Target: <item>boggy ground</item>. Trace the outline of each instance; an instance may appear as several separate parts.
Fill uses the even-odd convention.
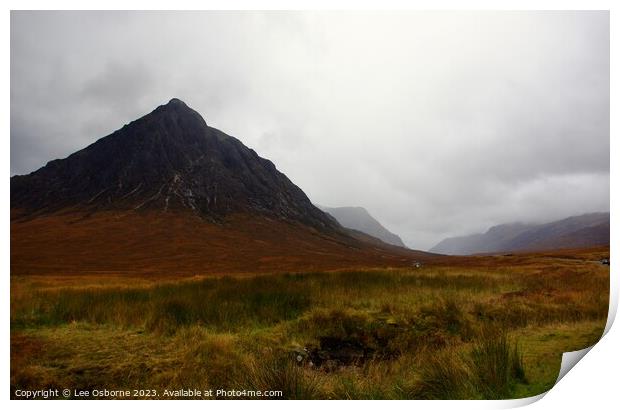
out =
[[[449,259],[451,264],[427,264],[418,269],[408,268],[242,276],[197,277],[174,279],[121,276],[11,276],[11,392],[21,389],[154,389],[161,399],[165,390],[193,389],[281,390],[283,398],[420,399],[516,398],[537,395],[552,387],[558,374],[562,352],[581,349],[595,343],[602,334],[608,312],[609,268],[596,261],[609,255],[608,247],[586,250]]]

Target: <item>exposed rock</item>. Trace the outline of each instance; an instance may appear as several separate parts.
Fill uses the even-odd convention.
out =
[[[160,106],[150,113],[64,159],[51,161],[45,166],[31,174],[11,177],[11,208],[21,210],[27,214],[47,213],[69,208],[89,210],[116,209],[141,211],[145,209],[167,211],[175,209],[186,209],[213,221],[232,213],[256,213],[282,219],[300,222],[321,230],[340,230],[339,224],[312,204],[302,190],[295,185],[268,160],[262,158],[235,138],[209,126],[200,115],[178,99],[172,99],[168,104]]]

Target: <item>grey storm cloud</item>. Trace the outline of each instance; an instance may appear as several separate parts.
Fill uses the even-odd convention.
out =
[[[444,237],[483,231],[494,224],[518,221],[541,222],[587,212],[609,210],[610,129],[609,12],[592,11],[562,12],[354,12],[11,12],[11,175],[31,172],[52,159],[64,157],[177,96],[203,115],[208,124],[235,136],[273,162],[316,203],[327,206],[362,206],[414,249],[428,249]]]

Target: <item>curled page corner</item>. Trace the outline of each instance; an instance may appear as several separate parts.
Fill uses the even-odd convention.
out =
[[[562,355],[561,366],[556,380],[553,386],[557,385],[562,378],[597,344],[596,343],[586,348],[577,351],[563,352]],[[505,409],[512,408],[517,408],[526,406],[536,402],[543,398],[550,390],[549,390],[537,395],[525,398],[506,400],[495,402],[499,405],[495,408],[501,408]],[[611,298],[609,305],[609,312],[606,326],[601,336],[601,340],[606,335],[614,322],[617,311],[617,303],[613,302],[614,298]]]
[[[581,350],[568,352],[564,352],[562,355],[561,367],[557,378],[555,384],[557,384],[577,363],[595,346],[593,345]]]
[[[554,386],[591,350],[594,346],[593,345],[584,349],[576,351],[566,352],[562,353],[562,358],[561,365],[558,376],[554,384]],[[528,397],[524,398],[501,401],[499,407],[500,408],[515,408],[527,406],[542,399],[550,390],[544,392],[535,396]]]

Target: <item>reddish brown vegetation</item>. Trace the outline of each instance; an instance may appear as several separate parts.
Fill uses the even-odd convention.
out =
[[[255,216],[234,215],[221,224],[204,221],[194,214],[183,213],[132,212],[120,213],[104,212],[88,215],[81,213],[66,213],[40,216],[22,220],[15,211],[11,223],[11,271],[13,275],[28,274],[104,274],[108,273],[186,275],[217,273],[242,273],[320,271],[344,268],[411,266],[413,260],[433,260],[433,255],[390,246],[362,242],[346,236],[330,236],[303,225]]]

